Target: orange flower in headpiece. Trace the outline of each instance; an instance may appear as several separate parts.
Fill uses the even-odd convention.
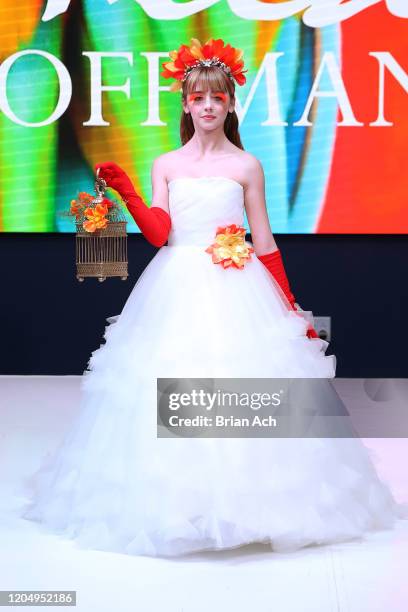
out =
[[[245,242],[246,228],[233,224],[223,227],[218,227],[216,234],[216,241],[204,251],[212,255],[212,260],[214,264],[221,263],[224,269],[231,266],[242,269],[247,261],[251,259],[251,254],[255,250]]]
[[[104,204],[98,204],[93,208],[85,208],[84,214],[88,220],[83,222],[83,226],[85,230],[89,232],[93,232],[98,229],[103,229],[108,225],[108,220],[105,216],[108,212],[108,207]]]
[[[177,80],[170,86],[170,91],[179,91],[182,87],[182,83],[193,68],[200,66],[207,66],[216,65],[223,69],[230,78],[235,80],[240,85],[244,85],[246,81],[244,74],[248,70],[243,70],[244,64],[242,60],[243,54],[243,50],[232,47],[230,44],[224,45],[223,39],[209,39],[203,46],[197,38],[191,38],[191,44],[189,48],[187,45],[182,44],[178,50],[171,51],[169,55],[173,61],[162,63],[164,70],[161,74],[164,78],[173,78]]]

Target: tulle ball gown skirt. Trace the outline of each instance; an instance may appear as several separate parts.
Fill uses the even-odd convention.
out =
[[[173,180],[169,185],[172,228],[168,244],[160,249],[139,277],[123,309],[105,329],[103,344],[92,354],[81,382],[82,396],[79,414],[56,451],[31,478],[27,486],[29,498],[22,512],[24,518],[40,522],[45,528],[73,539],[82,547],[139,555],[173,556],[196,551],[232,548],[253,542],[267,543],[273,551],[292,551],[311,544],[323,544],[358,538],[373,529],[392,528],[399,509],[387,485],[379,479],[367,448],[357,438],[157,438],[156,378],[161,377],[273,378],[277,377],[334,378],[337,358],[326,354],[327,341],[306,337],[307,321],[289,310],[280,287],[254,253],[241,270],[214,264],[205,248],[213,242],[217,226],[243,222],[243,191],[239,183],[223,177]]]

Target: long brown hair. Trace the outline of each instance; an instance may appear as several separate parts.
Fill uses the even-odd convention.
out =
[[[223,70],[222,68],[215,66],[200,66],[191,70],[186,80],[182,84],[182,100],[185,102],[189,93],[197,89],[203,90],[220,91],[228,92],[233,101],[235,98],[235,84]],[[227,138],[236,146],[244,150],[239,133],[239,122],[235,109],[231,114],[229,111],[224,123],[224,132]],[[180,123],[180,137],[183,145],[187,143],[192,137],[195,131],[194,125],[190,113],[185,113],[183,108]]]

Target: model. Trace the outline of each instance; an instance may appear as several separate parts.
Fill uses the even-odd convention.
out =
[[[114,161],[97,164],[100,176],[121,195],[145,238],[160,249],[139,277],[123,309],[105,329],[105,343],[92,353],[82,381],[82,402],[78,418],[55,453],[31,479],[32,495],[24,516],[77,541],[80,546],[140,555],[172,556],[195,551],[233,548],[252,542],[265,542],[274,552],[362,537],[369,530],[392,527],[398,514],[397,505],[388,487],[379,479],[366,447],[356,438],[255,438],[157,437],[156,383],[158,377],[334,378],[337,358],[325,354],[328,343],[318,337],[304,316],[291,291],[279,250],[272,234],[266,210],[263,168],[257,159],[242,148],[235,109],[235,84],[245,84],[243,53],[220,40],[210,40],[204,45],[192,38],[190,46],[182,45],[164,65],[162,76],[173,79],[172,91],[181,92],[183,106],[180,128],[182,146],[155,159],[152,167],[153,205],[147,206],[124,171]],[[244,209],[247,215],[253,242],[245,242]]]

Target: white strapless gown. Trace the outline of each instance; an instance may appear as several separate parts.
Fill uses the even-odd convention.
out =
[[[279,286],[254,253],[242,269],[220,267],[204,249],[213,243],[217,227],[231,224],[244,225],[243,189],[239,183],[225,177],[178,178],[169,183],[172,228],[167,245],[159,250],[138,279],[122,311],[105,329],[106,342],[93,352],[82,380],[82,402],[78,417],[54,456],[48,459],[30,481],[30,500],[21,515],[77,541],[79,546],[133,554],[169,556],[200,550],[230,548],[253,542],[267,542],[275,551],[289,551],[311,544],[335,542],[362,536],[366,531],[393,527],[399,508],[387,486],[379,479],[366,447],[357,438],[201,438],[157,439],[156,377],[307,377],[335,377],[336,357],[325,355],[327,341],[306,338],[307,321],[289,310]]]

